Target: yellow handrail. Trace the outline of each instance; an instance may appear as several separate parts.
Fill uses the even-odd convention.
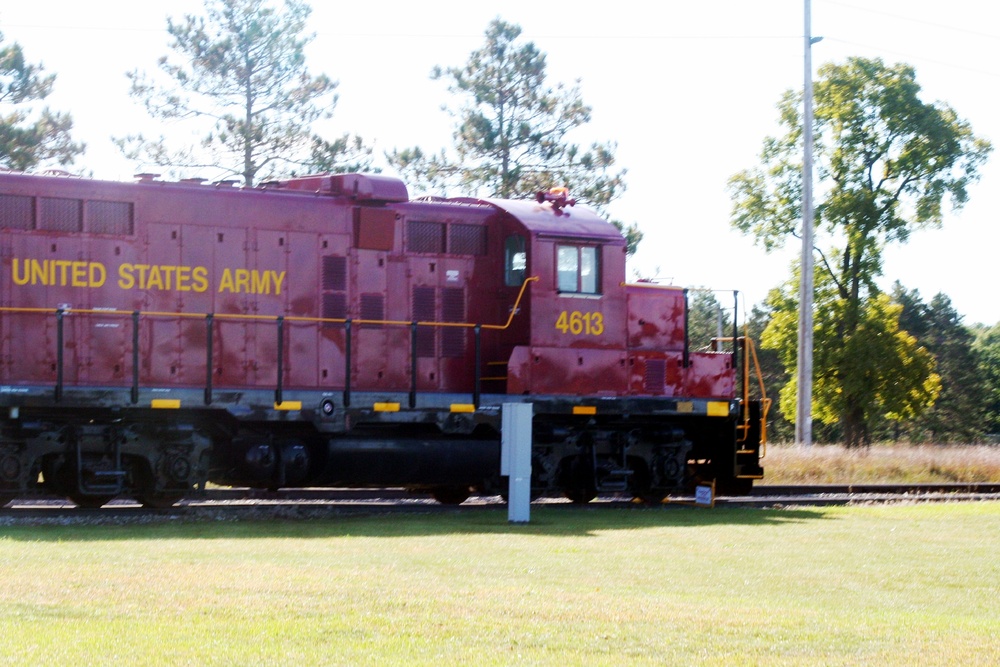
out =
[[[760,433],[760,443],[762,450],[759,458],[763,459],[766,455],[767,433],[767,417],[772,400],[767,398],[765,387],[755,344],[749,336],[745,335],[736,339],[737,344],[742,343],[744,348],[743,365],[742,397],[743,409],[743,423],[737,427],[744,433],[741,441],[745,441],[750,429],[749,398],[750,374],[750,362],[752,358],[761,398]],[[712,339],[721,342],[734,342],[733,336]]]
[[[99,315],[132,315],[137,313],[141,316],[153,317],[204,318],[208,317],[209,313],[157,311],[135,311],[112,309],[88,309],[68,308],[62,309],[27,307],[0,307],[0,312],[49,314],[60,311],[67,314],[76,313]],[[502,331],[510,327],[516,314],[520,309],[520,305],[529,283],[539,280],[538,276],[530,276],[523,282],[507,321],[503,324],[482,324],[463,322],[416,321],[417,326],[472,328],[479,326],[483,329]],[[344,318],[328,318],[297,316],[277,316],[230,313],[212,313],[215,319],[271,321],[299,322],[345,324],[348,320]],[[410,326],[414,321],[396,320],[351,319],[352,324]]]

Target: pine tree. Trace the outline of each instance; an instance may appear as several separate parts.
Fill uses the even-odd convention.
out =
[[[38,110],[32,104],[43,100],[51,93],[55,79],[55,74],[45,75],[43,66],[28,63],[20,45],[16,43],[4,45],[4,36],[0,33],[0,166],[16,170],[28,170],[38,166],[66,166],[72,164],[77,156],[84,151],[85,145],[73,142],[70,135],[73,125],[70,114],[53,112],[46,107]]]
[[[158,63],[160,79],[156,80],[137,70],[129,73],[132,97],[140,100],[153,118],[190,125],[199,142],[175,148],[165,136],[150,140],[141,135],[130,135],[116,141],[129,158],[176,169],[214,169],[221,173],[220,178],[239,176],[247,186],[263,178],[309,169],[318,164],[330,168],[340,161],[366,160],[364,144],[347,136],[331,143],[313,134],[312,123],[330,117],[337,100],[337,83],[323,74],[312,76],[305,66],[305,47],[314,37],[304,33],[311,8],[302,0],[282,0],[277,8],[267,0],[205,0],[206,17],[187,15],[177,21],[168,18],[168,31],[172,38],[173,56],[163,56]]]
[[[431,78],[449,81],[448,91],[463,101],[450,112],[456,119],[453,152],[426,153],[418,147],[394,150],[385,157],[418,191],[439,196],[454,193],[503,198],[534,197],[535,193],[557,186],[570,187],[572,197],[601,211],[625,190],[624,170],[615,171],[614,143],[594,143],[588,150],[569,142],[568,133],[591,120],[591,108],[584,103],[578,86],[548,85],[546,57],[532,42],[520,42],[521,27],[496,18],[487,26],[485,45],[471,54],[468,62],[461,67],[435,68]],[[626,236],[631,253],[643,236],[637,226],[614,222]]]

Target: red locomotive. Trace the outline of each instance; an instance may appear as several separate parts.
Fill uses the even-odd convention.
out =
[[[624,240],[614,227],[558,192],[530,201],[410,199],[402,181],[362,174],[309,176],[246,189],[229,183],[165,182],[148,175],[131,184],[59,176],[0,173],[0,501],[34,493],[56,493],[92,507],[124,494],[152,506],[168,505],[205,483],[273,488],[288,486],[400,486],[427,491],[443,502],[462,502],[472,491],[499,492],[500,406],[507,401],[533,403],[532,493],[561,492],[578,503],[610,490],[658,499],[699,479],[714,479],[721,490],[746,491],[761,474],[762,405],[747,398],[743,344],[730,342],[728,351],[696,351],[686,332],[687,296],[683,289],[625,284]]]

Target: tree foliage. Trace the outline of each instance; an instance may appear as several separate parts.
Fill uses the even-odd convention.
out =
[[[794,429],[784,415],[779,398],[781,390],[789,379],[787,371],[780,361],[778,353],[775,349],[757,346],[755,350],[763,387],[762,393],[754,375],[751,379],[751,396],[757,398],[767,398],[772,401],[768,415],[768,440],[773,441],[791,441],[794,436]],[[767,301],[754,305],[746,324],[744,333],[755,345],[762,340],[763,334],[774,315]]]
[[[0,33],[0,166],[16,170],[28,170],[40,165],[69,166],[86,147],[71,140],[73,122],[69,114],[54,112],[46,107],[37,110],[31,103],[42,101],[51,93],[55,79],[55,74],[44,75],[44,67],[28,63],[20,45],[16,43],[5,45]]]
[[[893,287],[892,300],[902,306],[901,325],[921,343],[935,357],[937,373],[941,376],[941,393],[934,405],[924,413],[907,423],[905,431],[911,441],[936,443],[977,441],[983,432],[985,413],[983,397],[987,392],[974,350],[975,334],[962,324],[962,318],[953,307],[949,298],[943,294],[937,294],[926,305],[916,290],[907,291],[898,282]]]
[[[975,331],[975,340],[973,346],[978,368],[986,388],[982,394],[984,414],[983,430],[995,438],[1000,436],[1000,322],[992,327],[978,326]]]
[[[257,180],[322,163],[327,167],[340,161],[365,160],[366,150],[359,140],[348,137],[328,143],[312,133],[313,122],[330,117],[337,100],[336,83],[324,74],[311,75],[306,66],[304,49],[314,36],[303,34],[311,8],[302,0],[283,0],[276,8],[267,0],[205,0],[206,16],[185,15],[181,20],[167,19],[173,56],[160,57],[158,81],[137,69],[129,73],[132,96],[141,101],[152,117],[173,123],[192,121],[200,142],[174,149],[163,135],[152,141],[139,134],[117,140],[128,157],[157,165],[178,168],[214,168],[224,176],[239,176],[249,186]]]
[[[899,325],[903,307],[892,302],[888,295],[876,294],[864,302],[854,329],[846,333],[842,323],[851,304],[844,298],[825,272],[816,270],[814,353],[813,413],[823,424],[839,426],[837,432],[850,447],[869,443],[871,425],[883,419],[899,422],[909,420],[925,411],[937,398],[941,386],[933,355]],[[797,361],[798,309],[798,277],[772,291],[767,301],[773,315],[762,335],[763,346],[777,351],[781,363],[787,369],[794,369]],[[780,390],[780,411],[786,415],[796,415],[797,377],[793,374]]]
[[[719,297],[715,292],[706,288],[688,290],[688,336],[692,349],[709,349],[711,339],[718,337],[732,337],[732,302],[725,305],[719,302]],[[731,349],[731,345],[726,343],[726,349]]]
[[[569,132],[591,121],[591,108],[582,101],[578,80],[573,87],[548,85],[546,57],[532,42],[520,42],[521,27],[496,18],[487,27],[485,45],[471,54],[468,62],[461,67],[435,68],[431,78],[447,80],[449,92],[463,101],[449,112],[456,119],[453,152],[428,153],[417,147],[394,150],[385,156],[413,187],[427,194],[446,195],[451,191],[497,198],[532,197],[535,193],[556,186],[568,186],[574,198],[604,212],[608,204],[623,192],[625,170],[615,171],[614,143],[594,143],[587,150],[568,141]],[[632,252],[642,236],[636,225],[615,224],[624,232]]]
[[[345,134],[340,137],[330,141],[317,136],[313,138],[310,156],[306,165],[307,171],[314,172],[340,173],[363,172],[377,173],[382,170],[373,166],[373,148],[365,143],[361,136]]]
[[[888,243],[905,242],[915,228],[941,225],[946,197],[957,210],[967,201],[967,190],[992,147],[972,134],[971,127],[944,103],[923,103],[913,69],[905,65],[886,66],[880,59],[850,58],[845,64],[827,64],[819,69],[820,80],[815,84],[815,154],[819,181],[816,210],[817,239],[825,239],[830,245],[822,251],[817,241],[817,280],[827,287],[825,311],[817,298],[814,368],[817,378],[814,414],[825,422],[839,415],[848,444],[859,444],[868,436],[868,419],[883,410],[895,415],[918,414],[934,383],[931,368],[920,359],[907,360],[897,354],[873,355],[871,351],[900,352],[917,347],[904,343],[898,328],[899,314],[875,283],[882,272],[883,251]],[[782,246],[789,237],[797,236],[801,218],[801,163],[802,147],[801,94],[789,91],[778,106],[785,135],[765,139],[761,167],[736,174],[728,184],[734,202],[732,224],[751,236],[768,251]],[[795,340],[772,333],[770,343],[790,346],[786,361],[795,369]],[[872,383],[897,384],[895,399],[877,389]],[[786,414],[795,414],[794,405],[782,402]],[[927,373],[922,379],[914,372],[922,367]],[[786,307],[775,310],[792,316]]]

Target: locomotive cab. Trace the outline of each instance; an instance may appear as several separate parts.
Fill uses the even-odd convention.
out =
[[[540,195],[536,202],[496,202],[523,227],[523,234],[509,233],[504,242],[505,284],[511,289],[528,275],[536,277],[522,303],[529,323],[528,339],[512,347],[504,365],[507,395],[532,397],[536,415],[534,464],[544,477],[539,485],[558,488],[575,501],[586,501],[599,492],[623,491],[647,498],[658,498],[702,480],[715,480],[720,491],[745,493],[762,472],[758,462],[760,442],[759,405],[751,419],[746,404],[735,397],[739,360],[736,347],[729,351],[705,349],[709,341],[688,340],[686,289],[625,282],[625,242],[618,230],[586,209],[566,206],[564,193],[562,203]]]
[[[625,241],[613,226],[584,208],[565,208],[548,201],[497,201],[492,203],[505,211],[513,224],[504,233],[504,281],[507,304],[512,304],[519,288],[530,277],[534,278],[520,304],[521,335],[510,347],[506,361],[506,393],[512,395],[618,396],[625,394],[625,314],[622,293],[625,274]]]

